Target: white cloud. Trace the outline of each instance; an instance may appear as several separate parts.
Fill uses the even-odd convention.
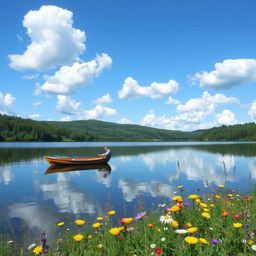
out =
[[[76,101],[72,99],[68,96],[62,95],[57,95],[58,102],[57,103],[57,109],[60,113],[69,115],[73,115],[77,113],[82,111],[82,108],[81,103]]]
[[[36,74],[29,75],[25,75],[21,78],[23,79],[26,80],[31,80],[35,79],[39,77],[39,75],[37,72]]]
[[[13,54],[9,56],[11,62],[10,67],[17,70],[26,70],[31,69],[41,71],[45,71],[53,68],[59,65],[66,65],[77,59],[80,54],[84,52],[85,48],[85,33],[78,29],[73,28],[73,13],[70,11],[56,6],[52,6],[43,6],[38,10],[30,11],[24,16],[23,25],[27,30],[27,34],[32,42],[27,47],[27,48],[23,54]]]
[[[157,98],[161,98],[165,95],[171,94],[177,92],[179,88],[179,84],[175,81],[174,80],[170,80],[166,83],[159,83],[153,82],[150,86],[146,86],[144,87],[139,85],[138,82],[131,77],[127,77],[125,81],[122,88],[118,93],[119,98],[121,99],[134,98],[145,97],[149,97],[154,99]]]
[[[30,119],[36,119],[40,118],[40,114],[32,114],[28,116]]]
[[[45,80],[46,82],[42,85],[38,85],[38,86],[35,92],[36,95],[40,95],[43,92],[53,94],[68,94],[73,93],[79,88],[85,84],[92,82],[93,78],[101,74],[104,69],[111,67],[112,60],[107,54],[103,53],[103,54],[99,55],[93,60],[89,62],[81,62],[83,63],[76,62],[71,66],[65,66],[61,67],[59,71],[55,72],[54,76],[45,76]]]
[[[60,118],[60,121],[72,121],[71,117],[70,116],[67,116]]]
[[[209,87],[217,90],[220,89],[229,89],[233,87],[252,82],[256,82],[256,59],[228,59],[220,63],[215,63],[215,70],[210,72],[200,72],[191,77],[192,83],[199,83],[199,86],[205,88]]]
[[[4,113],[7,114],[9,112],[10,108],[16,99],[9,93],[8,93],[5,95],[3,95],[0,91],[0,113]]]
[[[118,113],[117,112],[115,109],[107,107],[100,105],[96,105],[94,109],[89,110],[85,110],[80,113],[79,114],[79,119],[85,120],[92,119],[100,119],[105,116],[114,116]]]
[[[33,106],[37,106],[42,104],[42,102],[38,101],[37,102],[33,102],[32,104]]]
[[[238,123],[238,122],[235,118],[235,117],[234,113],[229,110],[226,109],[221,112],[223,113],[219,113],[214,116],[217,118],[217,122],[222,125],[233,125]]]
[[[133,122],[129,119],[125,118],[121,118],[119,122],[121,124],[133,124]]]
[[[110,95],[108,94],[105,95],[97,99],[92,103],[102,105],[104,104],[107,104],[112,102],[112,99]]]
[[[250,118],[253,122],[256,122],[256,100],[253,100],[255,101],[251,104],[250,111],[249,109],[248,114]]]
[[[166,102],[164,103],[167,104],[176,104],[174,105],[180,104],[180,101],[175,99],[170,96],[169,96]]]

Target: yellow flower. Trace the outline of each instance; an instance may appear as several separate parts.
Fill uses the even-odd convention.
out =
[[[113,210],[112,210],[108,212],[108,215],[114,215],[116,212]]]
[[[210,218],[210,214],[207,212],[203,212],[201,215],[205,218]]]
[[[56,224],[58,227],[59,225],[59,227],[64,225],[64,222],[60,222]]]
[[[183,185],[181,185],[177,186],[178,189],[182,189],[183,187]]]
[[[243,225],[240,223],[233,223],[233,227],[235,228],[239,228]]]
[[[210,207],[215,207],[215,205],[214,204],[210,204]]]
[[[177,221],[172,221],[170,224],[171,226],[175,228],[179,226],[179,225]]]
[[[112,228],[109,230],[110,235],[111,234],[114,235],[118,235],[120,231],[120,229],[116,227]]]
[[[101,249],[102,247],[103,249],[103,245],[102,244],[98,244],[97,247]]]
[[[97,217],[96,220],[101,221],[103,220],[103,217]]]
[[[78,235],[73,236],[73,239],[78,242],[79,242],[85,237],[81,234],[76,234]]]
[[[186,230],[190,233],[196,233],[198,229],[197,227],[191,227]]]
[[[130,224],[133,220],[133,218],[123,218],[122,220],[124,224]]]
[[[175,205],[171,207],[171,211],[174,212],[176,212],[180,210],[180,207],[176,205]]]
[[[248,240],[247,243],[248,245],[252,245],[254,243],[253,240]]]
[[[194,244],[198,243],[198,239],[197,238],[192,236],[189,236],[184,239],[188,244]]]
[[[123,231],[125,228],[126,227],[123,226],[119,227],[119,231]]]
[[[199,241],[203,244],[209,244],[209,243],[206,239],[202,238],[199,238]]]
[[[187,225],[189,228],[193,226],[192,223],[188,222]]]
[[[79,220],[75,220],[74,223],[77,225],[81,226],[85,224],[85,221],[83,220],[77,219]]]
[[[207,206],[207,204],[203,203],[198,204],[203,208],[206,208]]]
[[[162,229],[157,229],[158,232],[162,231],[160,230]]]
[[[228,194],[229,197],[233,197],[233,194]]]
[[[205,212],[209,212],[209,209],[207,208],[203,208],[204,213]]]
[[[199,198],[199,196],[195,194],[190,195],[188,197],[189,199],[193,199],[194,200]]]
[[[87,237],[88,239],[92,239],[92,235],[88,235]]]
[[[33,253],[37,255],[40,255],[38,254],[42,253],[42,246],[37,246],[33,249]]]
[[[195,199],[196,204],[197,203],[201,203],[201,200],[198,198],[199,199]]]
[[[91,225],[93,226],[91,227],[96,228],[98,228],[103,224],[99,223],[95,223]]]
[[[224,188],[226,186],[222,185],[218,185],[219,188]]]
[[[183,200],[181,196],[174,196],[172,199],[172,200],[180,202],[182,202],[182,200]]]

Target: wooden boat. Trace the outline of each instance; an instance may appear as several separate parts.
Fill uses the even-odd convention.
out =
[[[75,165],[71,166],[67,165],[51,165],[45,172],[45,174],[58,173],[62,172],[77,171],[88,170],[92,170],[105,171],[109,173],[111,172],[111,166],[107,164],[91,164],[89,165]]]
[[[79,165],[102,164],[106,164],[110,159],[111,158],[105,157],[85,158],[57,158],[53,157],[45,156],[45,160],[51,165]]]

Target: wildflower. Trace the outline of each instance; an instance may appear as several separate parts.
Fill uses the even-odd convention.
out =
[[[79,242],[85,237],[81,234],[76,234],[78,235],[73,236],[73,239],[78,242]]]
[[[189,236],[184,239],[188,244],[194,244],[198,243],[198,239],[197,238],[192,236]]]
[[[118,226],[119,231],[122,231],[126,228],[123,226],[119,227]]]
[[[189,206],[189,203],[187,202],[183,202],[183,206]]]
[[[146,214],[146,212],[140,212],[142,213],[138,213],[136,217],[133,219],[138,220],[139,220],[143,218]]]
[[[210,214],[207,212],[203,212],[201,215],[205,218],[210,218]]]
[[[237,219],[240,219],[242,217],[238,214],[234,214],[233,217]]]
[[[42,250],[44,254],[46,253],[49,247],[47,243],[47,236],[45,232],[43,231],[41,234],[40,238],[41,242]]]
[[[196,233],[198,229],[199,228],[193,227],[191,227],[186,230],[190,233]]]
[[[171,226],[175,228],[179,226],[177,225],[179,225],[177,221],[172,221],[170,224]]]
[[[36,245],[37,244],[33,243],[27,247],[27,250],[30,250],[36,247]]]
[[[256,244],[253,244],[251,247],[253,251],[256,251]]]
[[[96,228],[98,228],[103,224],[99,223],[95,223],[91,225],[93,226],[91,227]]]
[[[171,211],[174,212],[176,212],[180,210],[180,207],[176,205],[175,205],[171,207]]]
[[[160,222],[164,224],[168,224],[172,222],[173,220],[173,218],[172,217],[168,215],[165,215],[160,217]]]
[[[216,200],[217,199],[220,199],[222,197],[219,195],[215,195]]]
[[[226,217],[230,214],[229,213],[225,211],[220,214],[225,217]]]
[[[161,249],[156,249],[154,250],[155,254],[160,254],[164,251]]]
[[[198,197],[197,199],[195,199],[196,204],[197,203],[201,203],[201,201]]]
[[[156,248],[156,244],[151,244],[150,247],[151,248],[153,249]]]
[[[116,227],[112,228],[109,230],[110,235],[111,234],[114,235],[118,235],[120,231],[120,229]]]
[[[249,196],[247,196],[245,197],[246,201],[249,201],[253,200],[253,197]]]
[[[169,229],[166,227],[164,227],[163,230],[166,231]]]
[[[34,254],[38,255],[42,253],[43,252],[42,247],[43,246],[36,246],[33,251]]]
[[[130,224],[133,220],[133,218],[123,218],[121,222],[121,223],[126,225]]]
[[[162,231],[160,230],[162,229],[157,229],[158,232]]]
[[[199,238],[199,241],[203,244],[209,244],[209,243],[206,239],[202,238]]]
[[[123,238],[124,237],[117,237],[117,238],[120,242]]]
[[[13,240],[10,240],[6,243],[11,244],[13,243]]]
[[[219,188],[224,188],[226,186],[224,185],[218,185]]]
[[[240,223],[233,223],[233,227],[235,228],[239,228],[243,225]]]
[[[177,186],[178,189],[182,189],[183,187],[183,185],[181,185]]]
[[[152,227],[154,225],[150,223],[151,224],[147,224],[148,227]]]
[[[221,242],[215,239],[211,239],[211,242],[216,245],[219,245],[220,243]]]
[[[108,210],[108,215],[114,215],[116,212],[113,210],[109,211]]]
[[[253,241],[252,240],[248,240],[247,243],[248,245],[252,245],[253,243]]]
[[[64,222],[60,222],[56,224],[56,225],[60,227],[64,225]]]
[[[92,235],[88,235],[87,237],[88,239],[92,239]]]
[[[205,212],[209,212],[210,210],[207,208],[203,208],[204,213]]]
[[[188,222],[187,224],[188,228],[192,227],[193,226],[192,223]]]
[[[210,207],[214,207],[215,205],[214,204],[210,204]]]
[[[203,208],[207,208],[207,204],[203,203],[198,204]]]
[[[189,195],[188,198],[194,200],[199,198],[199,196],[195,194],[191,194],[193,195]]]
[[[85,221],[83,220],[78,220],[80,219],[76,220],[75,219],[74,223],[79,226],[81,226],[85,224]]]
[[[103,249],[103,245],[102,244],[98,244],[97,247],[101,249],[102,247]]]
[[[162,236],[161,241],[165,241],[166,239],[167,238],[163,237]]]
[[[101,221],[103,220],[103,217],[97,217],[96,220]]]
[[[133,227],[128,227],[127,226],[126,231],[130,232],[135,230],[135,228]]]
[[[175,233],[180,234],[184,234],[188,233],[188,231],[184,229],[178,229],[174,231]]]
[[[183,200],[181,196],[174,196],[172,199],[172,200],[180,202],[182,202],[182,200]]]
[[[233,197],[233,194],[228,194],[228,197]]]

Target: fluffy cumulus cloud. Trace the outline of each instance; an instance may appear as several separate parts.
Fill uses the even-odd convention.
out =
[[[167,104],[176,104],[174,105],[180,104],[180,101],[173,98],[174,97],[169,96],[166,102],[164,103]]]
[[[8,114],[8,112],[9,112],[12,105],[16,99],[9,93],[5,94],[5,95],[0,92],[0,113],[4,114]]]
[[[145,97],[149,97],[154,99],[157,98],[161,98],[165,95],[172,94],[177,92],[179,88],[179,84],[175,81],[173,80],[169,80],[169,82],[165,83],[158,83],[154,82],[149,86],[140,86],[137,81],[132,78],[133,77],[127,77],[125,81],[122,88],[118,93],[119,98],[122,99],[134,98]]]
[[[112,60],[107,54],[103,53],[103,54],[97,56],[94,60],[87,62],[81,62],[83,63],[76,62],[70,66],[62,66],[59,71],[55,72],[54,76],[45,76],[45,83],[38,86],[35,92],[36,95],[39,95],[43,93],[54,94],[68,94],[75,93],[76,90],[85,84],[92,82],[93,78],[101,74],[104,69],[110,68],[112,64]]]
[[[220,89],[229,89],[233,87],[237,86],[251,82],[256,82],[256,59],[228,59],[220,63],[215,63],[215,70],[208,72],[200,72],[191,77],[193,83],[199,83],[199,86],[203,88],[212,88],[217,90]]]
[[[238,123],[238,122],[235,118],[235,117],[234,113],[229,110],[226,109],[222,111],[222,112],[215,115],[216,118],[218,123],[222,125],[233,125]]]
[[[81,103],[76,101],[72,99],[68,96],[62,95],[58,95],[57,98],[57,109],[60,113],[68,115],[73,115],[77,113],[82,111],[82,108]]]
[[[112,102],[112,99],[110,95],[108,94],[105,95],[99,98],[94,101],[94,104],[105,105],[103,104],[108,104]]]
[[[251,104],[250,111],[249,109],[248,114],[251,120],[256,123],[256,100],[253,100],[255,101]]]
[[[29,11],[24,17],[23,25],[27,30],[27,34],[31,41],[23,54],[15,54],[9,55],[10,62],[10,67],[17,70],[30,70],[45,71],[53,68],[59,65],[66,65],[77,59],[79,55],[85,51],[85,33],[82,31],[73,27],[73,14],[71,11],[55,6],[43,6],[38,10]]]
[[[83,120],[94,119],[100,119],[105,116],[114,116],[118,113],[117,112],[115,109],[103,106],[104,105],[96,105],[95,108],[94,108],[90,110],[85,110],[80,113],[79,114],[79,118]]]
[[[222,124],[226,124],[237,123],[232,112],[228,110],[217,116],[215,116],[218,120],[218,122],[215,120],[207,123],[203,122],[206,117],[213,114],[217,108],[225,105],[230,104],[238,103],[240,101],[234,97],[228,97],[223,94],[218,94],[212,95],[207,92],[204,92],[201,98],[197,98],[191,99],[184,104],[179,104],[176,109],[178,115],[170,116],[165,115],[161,116],[157,116],[152,110],[147,114],[143,118],[141,122],[142,125],[150,126],[169,129],[187,130],[204,129],[212,127],[216,125]]]
[[[119,122],[121,124],[133,124],[133,122],[129,119],[125,118],[121,118]]]
[[[30,119],[36,119],[40,118],[40,114],[36,113],[38,114],[32,114],[28,116]]]
[[[72,121],[71,117],[70,116],[67,116],[60,118],[60,121]]]

